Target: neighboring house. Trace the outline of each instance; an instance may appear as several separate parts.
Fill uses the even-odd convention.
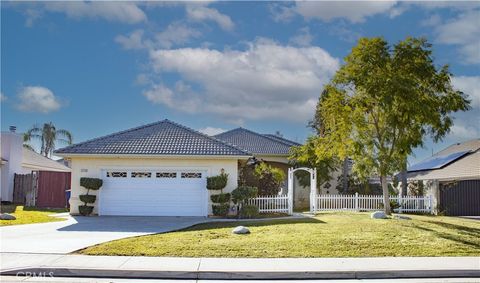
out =
[[[285,172],[285,176],[287,176],[288,168],[291,167],[288,157],[289,157],[291,147],[302,145],[298,143],[276,135],[266,134],[262,134],[243,128],[238,128],[213,136],[216,138],[231,144],[252,154],[257,160],[265,162],[273,167],[280,168]],[[299,208],[309,207],[309,198],[310,190],[309,186],[305,187],[301,186],[296,179],[294,183],[294,207]],[[243,166],[243,164],[239,164],[239,166]]]
[[[58,163],[55,161],[26,148],[23,147],[23,138],[21,135],[14,132],[1,132],[1,164],[0,171],[1,201],[13,201],[14,174],[27,174],[34,171],[70,172],[70,168]]]
[[[80,185],[80,177],[93,177],[103,179],[103,187],[97,192],[90,192],[98,195],[94,212],[100,215],[140,215],[163,216],[206,216],[212,213],[209,193],[206,188],[206,177],[217,175],[223,171],[229,175],[227,185],[223,192],[230,192],[237,187],[238,169],[238,161],[250,158],[251,154],[230,144],[168,120],[158,122],[134,128],[80,143],[55,151],[55,154],[69,160],[72,166],[71,213],[76,214],[80,204],[79,195],[87,193]]]
[[[433,195],[434,206],[438,212],[450,215],[480,215],[480,139],[475,139],[462,143],[458,143],[450,146],[442,150],[431,157],[409,167],[407,177],[409,181],[424,181],[428,188],[428,194]]]

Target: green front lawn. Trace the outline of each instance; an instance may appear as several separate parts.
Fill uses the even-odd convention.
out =
[[[0,220],[0,226],[16,225],[23,224],[29,224],[36,223],[49,222],[62,221],[66,219],[62,218],[54,217],[48,215],[68,211],[64,209],[45,209],[30,207],[26,207],[14,205],[5,205],[1,204],[1,213],[8,213],[14,215],[16,218],[16,220]]]
[[[411,215],[412,220],[374,220],[369,218],[369,213],[323,213],[314,218],[296,219],[281,219],[255,222],[227,223],[211,223],[198,225],[176,232],[137,237],[114,241],[87,248],[79,253],[90,255],[167,256],[192,257],[356,257],[379,256],[480,256],[480,221],[448,217]],[[248,235],[233,235],[230,230],[237,225],[248,226],[252,233]]]

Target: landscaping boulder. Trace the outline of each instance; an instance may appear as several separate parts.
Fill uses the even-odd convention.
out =
[[[401,215],[394,215],[394,219],[405,220],[411,220],[411,218],[407,216]]]
[[[249,234],[250,232],[250,230],[246,227],[242,226],[238,226],[233,229],[232,233],[237,234]]]
[[[371,216],[372,219],[386,219],[387,217],[387,216],[384,211],[376,211],[372,213]]]
[[[4,213],[2,214],[0,214],[0,220],[15,220],[16,218],[15,216],[10,214]]]

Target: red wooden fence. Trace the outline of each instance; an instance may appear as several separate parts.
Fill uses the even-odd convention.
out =
[[[61,208],[66,207],[66,200],[65,191],[70,189],[71,173],[69,172],[61,172],[43,171],[39,171],[38,180],[38,192],[36,204],[37,207],[42,207]]]

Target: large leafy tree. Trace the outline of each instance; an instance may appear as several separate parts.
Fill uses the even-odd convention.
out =
[[[325,96],[321,95],[318,102],[314,118],[309,122],[308,126],[313,130],[316,135],[309,137],[305,143],[300,146],[292,147],[289,158],[292,165],[296,167],[301,167],[316,168],[317,172],[317,182],[316,187],[319,188],[324,184],[332,180],[332,172],[338,170],[340,163],[336,158],[329,156],[325,156],[319,157],[316,153],[317,144],[318,140],[314,137],[324,135],[324,128],[321,115],[320,114],[320,106]],[[296,175],[301,186],[310,186],[310,175],[308,172],[298,171]]]
[[[56,143],[59,142],[69,145],[73,144],[73,139],[72,135],[69,131],[62,129],[57,129],[52,122],[48,122],[50,123],[45,123],[41,126],[35,125],[26,132],[24,134],[24,147],[32,149],[30,143],[32,140],[36,140],[40,141],[40,154],[41,154],[47,157],[51,156],[56,146]]]
[[[321,116],[323,134],[316,137],[315,155],[320,159],[329,158],[343,159],[349,157],[354,160],[353,170],[359,176],[365,178],[374,174],[380,177],[384,199],[384,209],[387,214],[391,213],[388,196],[387,176],[404,169],[405,160],[415,147],[422,146],[426,137],[430,135],[435,142],[440,141],[449,131],[453,123],[452,112],[468,110],[470,102],[463,93],[453,88],[448,66],[435,66],[432,56],[432,46],[423,38],[413,38],[409,37],[393,46],[389,45],[383,38],[362,38],[345,59],[344,63],[324,90],[317,115]]]

